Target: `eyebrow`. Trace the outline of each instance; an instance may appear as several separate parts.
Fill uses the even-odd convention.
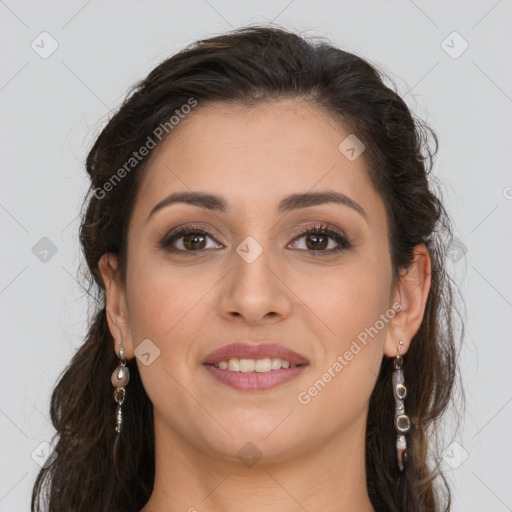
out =
[[[300,193],[290,195],[282,199],[278,205],[278,213],[286,213],[295,210],[330,203],[343,205],[351,208],[356,211],[368,221],[368,217],[365,211],[359,204],[349,197],[344,194],[328,190],[328,191]],[[224,197],[214,194],[188,191],[186,192],[175,192],[166,197],[154,206],[148,216],[148,220],[159,210],[170,205],[178,203],[183,203],[197,206],[212,211],[216,211],[224,213],[228,211],[228,203]]]

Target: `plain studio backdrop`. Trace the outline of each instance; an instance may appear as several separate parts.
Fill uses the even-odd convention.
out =
[[[85,336],[88,303],[78,283],[78,210],[87,187],[84,166],[85,154],[113,109],[119,105],[129,86],[146,75],[156,64],[188,44],[244,25],[272,22],[306,35],[322,36],[378,65],[395,80],[408,105],[435,129],[441,142],[433,173],[443,182],[443,196],[456,226],[448,265],[464,295],[467,309],[467,328],[461,359],[467,408],[462,431],[447,436],[441,460],[453,489],[455,512],[503,512],[512,510],[512,376],[512,230],[512,182],[511,159],[512,75],[511,0],[451,1],[349,1],[261,0],[257,2],[216,0],[168,1],[0,1],[0,58],[1,158],[0,219],[2,234],[0,269],[1,352],[0,393],[0,512],[28,511],[32,485],[49,449],[52,432],[48,411],[50,394],[55,381]]]

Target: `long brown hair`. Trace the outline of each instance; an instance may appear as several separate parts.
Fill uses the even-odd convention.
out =
[[[134,151],[146,144],[161,124],[168,123],[165,135],[173,137],[169,119],[192,99],[200,106],[215,100],[251,105],[280,98],[301,98],[329,114],[365,144],[364,159],[369,177],[385,203],[390,227],[389,239],[394,276],[411,264],[414,246],[424,242],[430,253],[432,265],[431,287],[421,325],[404,359],[407,390],[407,411],[413,426],[407,435],[408,461],[403,473],[397,469],[394,422],[394,399],[390,385],[392,369],[389,358],[383,357],[379,376],[370,399],[366,439],[366,465],[368,493],[376,512],[434,512],[450,510],[450,490],[437,462],[434,431],[453,397],[456,387],[458,346],[453,283],[446,270],[447,241],[451,240],[452,228],[431,172],[439,142],[433,130],[413,115],[396,91],[384,83],[393,81],[363,58],[342,50],[323,40],[312,41],[277,27],[256,25],[195,43],[160,64],[131,89],[125,101],[103,129],[87,156],[86,167],[91,181],[80,228],[80,240],[86,264],[86,290],[96,299],[85,340],[60,378],[51,396],[51,419],[56,431],[54,445],[57,457],[39,472],[32,494],[32,512],[41,511],[45,505],[50,512],[139,511],[149,499],[154,481],[155,459],[153,432],[153,409],[140,378],[134,358],[128,364],[131,374],[121,436],[114,443],[112,371],[118,363],[106,318],[104,286],[97,263],[104,252],[117,252],[122,275],[125,280],[128,221],[150,156],[141,161],[106,190],[105,184],[130,160]]]

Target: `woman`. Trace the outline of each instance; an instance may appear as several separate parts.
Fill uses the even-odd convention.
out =
[[[432,463],[432,428],[450,403],[457,368],[450,281],[444,267],[444,236],[450,236],[450,222],[428,179],[433,155],[427,144],[428,127],[413,117],[406,105],[367,61],[325,43],[314,43],[279,28],[251,27],[196,43],[162,63],[138,84],[98,137],[86,160],[91,183],[79,236],[99,302],[84,343],[57,384],[52,397],[51,416],[57,432],[56,457],[38,476],[31,501],[34,512],[45,503],[50,511],[295,511],[437,511],[450,509],[450,492],[438,467]],[[444,483],[444,502],[438,487]]]

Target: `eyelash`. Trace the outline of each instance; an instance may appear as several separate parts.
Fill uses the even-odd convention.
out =
[[[336,254],[340,252],[351,248],[352,244],[348,240],[344,234],[333,228],[325,224],[321,224],[308,227],[294,237],[293,242],[307,235],[316,234],[326,235],[335,241],[340,246],[334,249],[322,250],[315,250],[299,249],[299,250],[315,254],[322,253],[329,255]],[[179,227],[164,237],[159,244],[159,247],[172,253],[200,253],[209,249],[201,249],[194,251],[187,251],[170,247],[172,243],[177,240],[188,234],[199,234],[206,235],[215,240],[215,236],[206,228],[192,225],[188,225]]]

